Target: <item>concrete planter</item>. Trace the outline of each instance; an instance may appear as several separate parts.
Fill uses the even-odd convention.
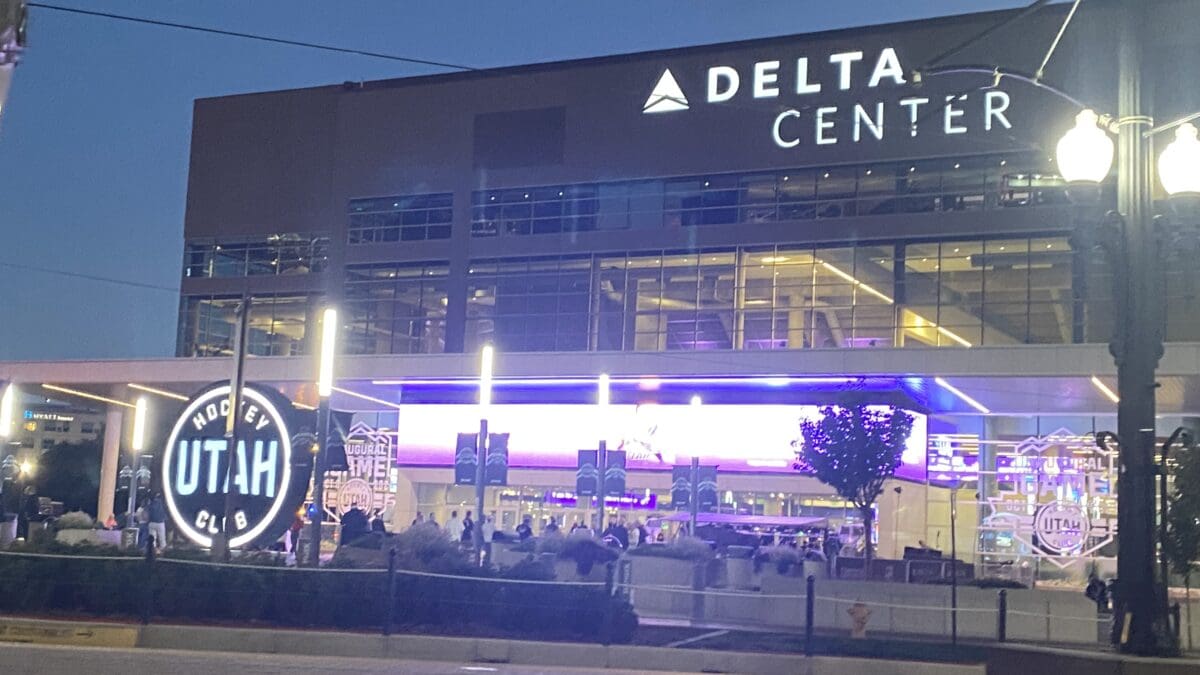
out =
[[[632,577],[634,585],[665,586],[676,586],[691,587],[693,583],[693,577],[695,565],[693,561],[662,557],[630,555],[626,558],[631,561],[632,569]]]
[[[494,542],[492,548],[493,564],[499,567],[510,567],[522,561],[536,555],[530,552],[513,551],[509,546],[498,542]]]
[[[554,563],[555,576],[557,580],[562,581],[603,582],[606,580],[606,565],[600,563],[594,564],[588,575],[579,575],[576,562],[569,559],[556,559]]]
[[[6,549],[12,542],[16,540],[17,530],[17,521],[15,515],[12,519],[5,521],[0,521],[0,550]]]

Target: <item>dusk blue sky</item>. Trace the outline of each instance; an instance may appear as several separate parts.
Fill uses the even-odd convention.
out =
[[[17,71],[0,133],[0,360],[164,357],[174,352],[192,102],[201,97],[441,72],[433,68],[32,9],[28,52]],[[1027,2],[1010,0],[722,0],[609,0],[594,2],[539,0],[203,0],[60,0],[57,4],[483,67],[531,63],[788,34],[1020,6]],[[47,268],[131,282],[120,284],[23,269],[12,265]]]

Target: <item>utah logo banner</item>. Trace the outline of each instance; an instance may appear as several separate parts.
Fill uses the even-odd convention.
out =
[[[455,485],[473,485],[475,481],[477,458],[476,446],[478,435],[473,433],[458,433],[454,463]]]

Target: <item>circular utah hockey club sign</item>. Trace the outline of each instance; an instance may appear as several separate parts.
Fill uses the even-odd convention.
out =
[[[288,424],[294,411],[289,401],[273,389],[250,384],[244,386],[238,421],[236,448],[231,452],[224,434],[229,404],[230,384],[210,386],[189,401],[174,426],[163,454],[163,481],[166,504],[178,530],[191,541],[202,547],[211,547],[214,534],[222,531],[227,493],[232,492],[232,510],[227,529],[231,549],[273,540],[290,524],[292,515],[303,502],[304,490],[293,485],[308,481],[293,463],[292,432]],[[235,462],[230,472],[230,458]]]

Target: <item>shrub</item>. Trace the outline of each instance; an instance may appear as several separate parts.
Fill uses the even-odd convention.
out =
[[[512,552],[533,553],[537,551],[538,544],[538,540],[531,537],[527,539],[519,541],[509,548]]]
[[[148,598],[156,617],[192,621],[230,621],[295,626],[318,626],[348,629],[377,628],[383,623],[388,601],[388,580],[385,572],[340,573],[336,571],[299,570],[246,566],[216,566],[166,558],[150,563],[135,557],[101,559],[67,556],[50,558],[18,555],[0,556],[0,612],[58,612],[106,616],[137,616]],[[481,626],[531,639],[596,640],[600,635],[599,627],[608,618],[613,642],[630,642],[637,620],[630,604],[600,588],[565,585],[519,583],[528,576],[547,581],[549,571],[538,563],[521,563],[500,575],[477,569],[456,579],[397,573],[393,613],[397,624],[448,629],[464,626]]]
[[[517,580],[552,581],[556,578],[555,570],[547,561],[528,557],[508,567],[501,568],[497,573],[501,578]]]
[[[400,534],[369,533],[340,547],[335,554],[331,566],[339,568],[386,568],[388,563],[388,552],[394,548],[396,552],[396,564],[398,569],[444,573],[471,573],[476,569],[460,550],[457,543],[451,542],[444,532],[436,527],[411,527]]]
[[[568,544],[568,538],[560,534],[543,535],[544,536],[537,540],[536,550],[538,553],[561,554],[566,548]]]
[[[643,545],[629,549],[628,554],[634,556],[643,556],[660,557],[694,561],[705,561],[715,557],[712,549],[707,543],[700,539],[692,537],[683,537],[669,544],[651,544]]]
[[[582,577],[589,575],[596,563],[604,564],[614,561],[619,557],[619,553],[587,536],[573,536],[567,538],[561,550],[558,554],[559,558],[573,560],[576,564],[577,573]]]
[[[795,548],[788,546],[770,546],[760,548],[755,556],[755,565],[756,571],[760,571],[763,564],[768,563],[775,565],[779,574],[786,575],[793,567],[801,564],[803,560],[802,553]]]
[[[89,530],[94,529],[95,525],[93,518],[87,513],[80,511],[74,511],[65,513],[55,521],[55,527],[59,530]]]

